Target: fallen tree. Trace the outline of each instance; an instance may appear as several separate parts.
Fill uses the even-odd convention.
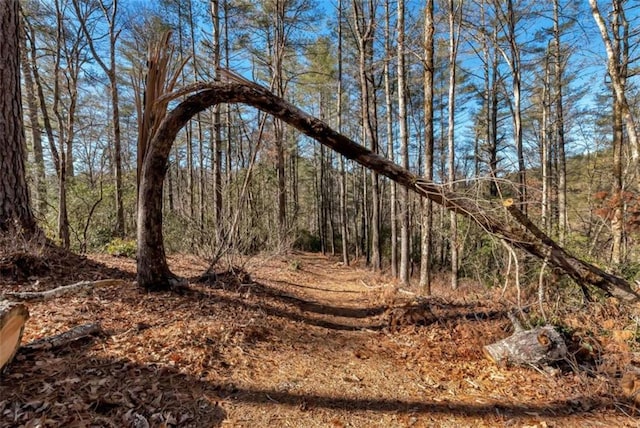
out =
[[[166,115],[150,142],[143,162],[138,207],[138,247],[137,276],[139,285],[150,290],[168,289],[180,282],[169,270],[166,260],[162,232],[162,198],[163,182],[167,169],[169,153],[177,134],[193,116],[206,109],[221,103],[240,103],[252,106],[274,116],[342,155],[449,209],[472,220],[489,233],[505,241],[509,244],[541,259],[564,272],[581,285],[588,284],[596,287],[628,304],[637,304],[640,300],[640,294],[634,291],[627,281],[573,256],[549,237],[531,230],[526,225],[511,225],[505,216],[499,216],[493,211],[482,207],[476,200],[466,197],[416,175],[333,130],[324,122],[308,114],[262,87],[238,78],[239,83],[200,84],[175,93],[166,95],[164,99],[180,96],[189,92],[193,93]]]

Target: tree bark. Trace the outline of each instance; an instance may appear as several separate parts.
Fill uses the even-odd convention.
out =
[[[0,234],[9,233],[23,233],[28,236],[33,235],[37,232],[36,222],[31,209],[25,170],[25,138],[22,120],[21,87],[20,82],[20,50],[19,46],[20,32],[19,2],[13,1],[2,1],[0,5],[0,69]]]
[[[162,189],[169,153],[178,132],[195,114],[218,103],[241,103],[255,107],[274,116],[335,151],[419,194],[446,208],[471,219],[486,231],[504,240],[513,246],[542,259],[548,258],[549,264],[560,269],[580,284],[590,284],[627,303],[634,304],[640,302],[640,295],[633,290],[629,283],[573,256],[545,235],[539,235],[519,227],[513,227],[503,218],[480,206],[478,202],[450,191],[430,181],[421,178],[331,129],[327,124],[306,113],[256,84],[201,84],[199,92],[188,97],[165,117],[150,145],[143,166],[138,216],[138,282],[140,286],[151,289],[166,289],[174,283],[176,278],[170,271],[166,262],[162,231]]]

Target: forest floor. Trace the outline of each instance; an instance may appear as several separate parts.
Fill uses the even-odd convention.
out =
[[[390,279],[318,254],[296,253],[286,256],[252,258],[234,272],[222,272],[207,284],[195,281],[208,265],[196,256],[173,256],[168,259],[174,272],[191,280],[182,293],[148,293],[133,285],[135,260],[95,254],[88,259],[42,260],[40,269],[17,268],[0,272],[0,290],[42,290],[84,279],[123,278],[121,285],[102,286],[84,294],[28,304],[30,316],[22,343],[62,332],[80,324],[100,322],[105,333],[90,340],[81,340],[62,348],[19,354],[0,377],[0,426],[111,426],[175,426],[218,427],[497,427],[609,427],[640,426],[637,411],[620,396],[616,372],[634,356],[630,344],[609,333],[620,328],[615,305],[600,304],[597,313],[585,308],[569,318],[578,330],[596,316],[608,329],[584,334],[599,351],[597,364],[589,366],[574,363],[549,371],[495,365],[483,356],[482,346],[510,335],[512,328],[497,291],[466,283],[453,294],[444,284],[436,284],[431,306],[435,317],[429,325],[388,329],[384,311],[412,299],[412,295],[398,290]]]

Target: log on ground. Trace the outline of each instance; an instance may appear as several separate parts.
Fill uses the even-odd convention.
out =
[[[56,335],[35,340],[29,343],[22,348],[21,351],[28,352],[43,350],[48,350],[61,347],[71,343],[77,340],[85,338],[99,334],[103,331],[100,323],[90,323],[77,326],[65,332]]]
[[[23,301],[41,301],[73,294],[78,294],[92,289],[96,287],[100,287],[124,284],[124,281],[119,279],[103,279],[105,280],[87,281],[83,281],[73,284],[58,287],[54,289],[38,292],[12,292],[4,293],[3,297],[7,299]]]
[[[6,301],[0,301],[0,370],[11,361],[16,352],[19,348],[23,333],[25,324],[29,316],[28,310],[24,304]]]
[[[485,356],[497,364],[502,365],[513,365],[542,367],[565,358],[567,354],[567,347],[561,335],[551,326],[545,326],[529,330],[517,331],[511,336],[494,343],[485,346],[484,349]]]

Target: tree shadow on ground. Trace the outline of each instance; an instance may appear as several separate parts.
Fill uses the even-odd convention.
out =
[[[43,426],[85,426],[88,421],[94,426],[109,426],[113,427],[142,426],[133,424],[136,413],[144,418],[154,427],[173,421],[172,426],[219,426],[227,415],[217,402],[211,386],[164,364],[141,364],[124,357],[99,357],[90,351],[92,344],[86,340],[74,343],[54,352],[39,351],[21,355],[8,366],[5,374],[0,379],[0,427],[23,426],[28,422],[33,423],[39,418]]]
[[[239,293],[250,293],[254,295],[266,297],[296,306],[301,310],[326,315],[338,317],[357,318],[366,318],[382,314],[388,308],[384,305],[379,305],[372,307],[364,308],[335,306],[323,304],[318,302],[304,299],[291,294],[272,286],[252,280],[250,276],[246,271],[241,270],[237,270],[232,273],[226,272],[213,276],[202,276],[195,278],[190,278],[189,281],[205,285],[214,289],[222,289]]]
[[[271,412],[275,406],[301,412],[317,408],[347,413],[340,415],[346,418],[357,412],[389,413],[419,415],[447,415],[466,418],[487,418],[499,422],[529,420],[532,416],[553,419],[611,409],[620,397],[602,397],[595,394],[535,403],[497,403],[487,399],[485,403],[468,403],[460,401],[406,400],[382,397],[328,395],[309,392],[295,392],[274,388],[260,388],[237,383],[231,378],[214,378],[215,371],[202,366],[208,377],[196,377],[165,361],[154,363],[139,363],[124,357],[96,356],[88,343],[77,343],[52,353],[43,351],[33,353],[12,363],[4,377],[0,378],[0,426],[17,426],[41,418],[65,427],[88,421],[101,426],[132,426],[131,418],[136,414],[143,416],[155,427],[173,418],[181,426],[221,426],[236,405],[246,404],[263,406]]]
[[[262,295],[272,297],[272,301],[265,299],[250,301],[240,296],[235,297],[219,294],[213,295],[197,289],[190,289],[184,293],[197,297],[202,303],[210,299],[212,305],[220,303],[233,306],[239,306],[251,311],[261,311],[267,315],[333,330],[353,331],[363,329],[380,330],[386,327],[386,323],[382,323],[378,321],[371,322],[347,323],[349,319],[363,320],[368,319],[361,315],[368,309],[357,309],[352,312],[358,316],[352,317],[348,316],[352,308],[338,308],[327,305],[298,301],[287,296],[277,295]],[[310,312],[322,315],[341,314],[336,316],[344,319],[333,321],[318,317],[310,316]],[[295,310],[290,310],[287,306],[293,306]]]
[[[282,280],[269,280],[272,282],[292,287],[312,290],[317,291],[322,291],[331,293],[342,294],[361,294],[361,291],[351,290],[341,290],[329,289],[320,287],[310,286],[304,285]]]
[[[413,303],[393,305],[378,305],[369,307],[345,306],[337,306],[301,298],[277,287],[253,280],[246,271],[238,268],[231,271],[226,271],[221,274],[201,276],[196,278],[189,278],[190,282],[201,284],[207,289],[222,290],[242,296],[255,296],[263,299],[251,301],[238,297],[232,297],[227,294],[213,296],[198,288],[191,287],[185,292],[195,295],[201,302],[210,299],[219,300],[232,305],[241,305],[251,310],[261,310],[269,315],[335,330],[358,330],[362,329],[381,330],[388,326],[388,321],[381,316],[389,310],[396,308],[410,312],[423,306],[437,310],[435,315],[415,324],[425,326],[434,322],[449,323],[463,320],[477,322],[508,318],[508,310],[489,310],[478,304],[449,302],[437,297],[429,297]],[[286,285],[295,286],[299,285],[286,282]],[[291,311],[286,307],[294,307],[296,311]]]

